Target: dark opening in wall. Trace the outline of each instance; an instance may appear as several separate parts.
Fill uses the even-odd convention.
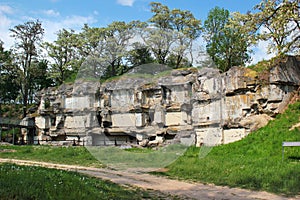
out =
[[[102,117],[99,111],[98,113],[97,111],[97,115],[96,115],[99,126],[101,127],[102,123]]]
[[[110,128],[112,126],[112,122],[107,121],[103,121],[103,127],[106,128]]]
[[[149,139],[149,141],[154,141],[156,138],[156,136],[150,136]]]
[[[56,124],[56,117],[51,117],[51,126],[55,126]]]

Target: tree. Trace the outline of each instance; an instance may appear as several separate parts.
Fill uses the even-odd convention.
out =
[[[260,4],[259,4],[254,7],[253,13],[249,12],[245,14],[236,13],[236,23],[242,23],[241,31],[244,33],[251,33],[251,39],[253,43],[261,40],[266,41],[271,41],[269,47],[269,52],[275,52],[278,56],[279,54],[294,53],[299,53],[300,45],[300,11],[299,0],[262,0]]]
[[[127,54],[128,49],[130,40],[133,39],[136,34],[136,27],[138,27],[140,23],[139,21],[133,21],[128,23],[119,21],[116,21],[108,25],[103,31],[104,32],[97,48],[97,55],[100,59],[99,62],[99,66],[107,68],[106,77],[110,77],[122,74],[125,72],[124,64],[123,63],[123,59]]]
[[[172,49],[173,53],[176,57],[175,68],[178,68],[181,64],[182,61],[187,60],[186,57],[187,58],[186,54],[190,52],[190,59],[191,57],[190,63],[193,63],[193,54],[192,56],[193,41],[197,39],[200,35],[202,29],[201,26],[201,21],[196,19],[190,11],[188,11],[177,9],[173,9],[171,12],[171,25],[173,29],[174,31],[175,29],[175,38],[176,44],[174,48]]]
[[[82,62],[82,58],[78,51],[80,41],[78,36],[74,30],[70,30],[62,29],[57,33],[57,39],[52,43],[46,42],[42,45],[47,51],[48,55],[52,60],[51,62],[50,77],[56,81],[56,85],[60,85],[68,78],[73,74],[78,72],[80,66]]]
[[[156,2],[152,2],[150,5],[153,16],[149,19],[150,25],[144,29],[142,37],[145,43],[151,50],[155,57],[158,63],[163,64],[172,63],[175,65],[171,67],[177,68],[180,66],[182,61],[187,60],[188,54],[190,54],[191,62],[193,62],[192,51],[193,41],[200,36],[201,28],[201,21],[196,19],[190,11],[186,11],[178,9],[171,10],[166,6],[160,3]],[[173,62],[169,62],[168,57],[172,55],[172,59],[176,60]]]
[[[53,79],[50,78],[48,70],[48,61],[46,60],[41,60],[39,61],[33,62],[32,64],[29,80],[31,83],[29,91],[29,101],[31,104],[34,100],[34,99],[36,92],[48,87],[54,86],[54,82]]]
[[[219,7],[215,7],[214,9],[210,10],[207,18],[204,23],[204,27],[205,39],[207,43],[206,48],[208,53],[212,59],[221,71],[226,71],[233,66],[242,65],[250,59],[248,52],[249,43],[248,44],[246,35],[241,33],[237,26],[231,26],[230,15],[229,11]]]
[[[23,117],[25,117],[27,113],[27,108],[29,97],[29,91],[31,86],[31,82],[29,81],[32,71],[32,62],[38,58],[38,48],[44,34],[44,30],[40,21],[36,20],[37,21],[30,21],[20,25],[15,26],[13,29],[10,29],[13,38],[15,38],[15,47],[14,52],[15,62],[18,68],[19,75],[18,77],[19,83],[21,86],[21,90],[23,109]]]
[[[138,66],[143,64],[152,63],[154,60],[148,47],[138,42],[136,42],[131,45],[133,49],[128,52],[128,56],[126,58],[128,61],[130,66]]]
[[[11,51],[7,50],[4,49],[3,44],[4,44],[0,39],[0,95],[1,93],[0,100],[0,107],[2,103],[8,103],[16,100],[19,94],[20,88],[16,81],[18,76],[18,75],[14,65],[13,67],[12,59],[12,55]],[[1,107],[0,110],[1,112]]]
[[[142,34],[141,36],[145,44],[152,52],[156,60],[159,64],[166,64],[167,60],[167,58],[169,55],[171,51],[171,47],[174,42],[174,36],[173,31],[154,28],[152,27],[148,27],[143,29]]]
[[[90,27],[86,24],[85,23],[83,29],[82,27],[82,32],[80,33],[79,34],[78,40],[79,46],[78,45],[79,52],[83,57],[92,56],[97,52],[100,41],[102,41],[105,37],[105,28],[103,27]]]

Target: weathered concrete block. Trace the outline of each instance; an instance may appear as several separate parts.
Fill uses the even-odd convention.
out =
[[[136,120],[135,113],[114,113],[114,115],[113,113],[111,117],[112,119],[112,126],[115,127],[134,127],[136,124]]]
[[[235,129],[223,130],[224,137],[223,139],[223,143],[226,144],[234,142],[240,140],[246,136],[246,133],[245,128],[239,128]]]
[[[181,137],[180,140],[180,144],[186,145],[187,146],[191,146],[196,144],[196,135],[192,134],[188,137]]]
[[[222,143],[222,129],[218,127],[210,127],[212,128],[208,128],[196,129],[196,146],[199,147],[203,145],[208,146],[214,146],[218,145]]]
[[[140,127],[144,126],[145,124],[145,117],[144,113],[135,113],[135,120],[136,118],[135,122],[135,126]]]
[[[40,129],[46,129],[50,128],[50,117],[48,116],[39,116],[35,117],[35,125]]]
[[[221,100],[216,100],[218,101],[213,101],[210,103],[195,103],[193,106],[192,112],[192,116],[193,124],[210,123],[216,123],[221,121],[222,114],[224,114],[221,111],[223,104],[221,104]]]
[[[82,109],[91,107],[91,102],[89,96],[84,96],[82,97],[70,97],[66,98],[65,107],[67,109]]]
[[[112,91],[110,99],[111,107],[115,108],[124,109],[125,109],[133,105],[135,100],[134,90],[125,89],[123,90],[114,90]]]
[[[65,128],[75,129],[78,128],[85,128],[86,126],[86,120],[87,122],[86,116],[67,116],[65,119],[65,125],[64,123]]]
[[[173,126],[180,125],[184,124],[184,119],[185,121],[187,120],[187,116],[185,112],[167,112],[166,115],[166,126]]]

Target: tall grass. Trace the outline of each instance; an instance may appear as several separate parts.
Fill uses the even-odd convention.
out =
[[[300,147],[295,147],[285,148],[285,158],[282,162],[282,141],[300,141],[300,132],[299,128],[290,131],[289,129],[295,124],[299,122],[300,112],[300,102],[298,102],[289,106],[288,110],[283,114],[278,115],[275,120],[271,121],[267,126],[249,135],[243,140],[233,143],[216,147],[205,157],[200,159],[199,154],[200,148],[192,147],[180,158],[168,167],[169,171],[164,174],[166,175],[178,178],[217,184],[218,185],[227,185],[233,187],[238,187],[256,190],[261,190],[288,195],[295,195],[300,194]]]

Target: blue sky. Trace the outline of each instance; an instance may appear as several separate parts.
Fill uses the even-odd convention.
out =
[[[48,41],[52,41],[56,39],[55,33],[63,28],[78,30],[86,23],[93,27],[105,26],[114,21],[127,21],[137,20],[146,21],[153,15],[151,14],[149,4],[152,0],[67,0],[0,0],[0,39],[5,42],[5,47],[8,48],[13,44],[13,40],[9,36],[9,29],[30,20],[39,19],[42,23],[45,30],[45,35],[44,39]],[[193,13],[195,17],[204,21],[208,13],[208,11],[216,6],[222,7],[232,12],[239,11],[237,12],[245,13],[253,8],[261,0],[161,0],[163,1],[156,1],[166,5],[171,9],[176,8],[184,10],[189,10]],[[257,48],[256,52],[261,52],[254,56],[254,62],[263,58],[267,58],[264,54],[266,44],[261,44]]]

